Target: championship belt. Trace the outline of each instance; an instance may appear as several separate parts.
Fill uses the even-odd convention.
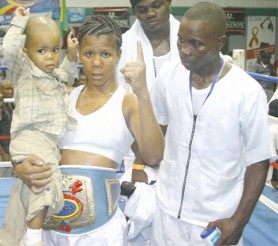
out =
[[[64,165],[60,167],[62,175],[62,189],[64,196],[64,207],[58,214],[54,214],[46,224],[44,224],[43,229],[50,230],[54,230],[61,233],[72,234],[80,234],[97,229],[109,221],[115,213],[118,207],[118,201],[120,193],[120,185],[118,179],[116,179],[116,171],[111,168],[105,168],[89,166],[73,165]]]

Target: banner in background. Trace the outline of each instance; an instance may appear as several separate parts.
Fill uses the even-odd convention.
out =
[[[245,30],[245,13],[244,9],[232,8],[224,8],[224,10],[226,14],[227,26],[226,24],[227,33],[234,34],[238,33],[239,34],[244,34]]]
[[[67,16],[68,24],[71,23],[84,23],[86,19],[86,12],[85,8],[74,8],[72,7],[68,8],[68,6],[66,10]],[[60,18],[60,9],[58,8],[53,10],[52,18],[55,20],[61,19]]]
[[[86,18],[86,13],[85,8],[67,8],[68,18],[68,23],[84,23]]]
[[[41,1],[35,0],[23,0],[25,1],[19,0],[1,0],[0,3],[0,15],[8,15],[12,14],[17,7],[31,8],[30,9],[30,13],[45,12],[50,12],[54,10],[52,9],[59,8],[59,0],[39,0]]]
[[[118,25],[120,28],[122,33],[126,32],[129,28],[129,17],[128,8],[95,8],[94,11],[95,15],[106,15],[113,19]]]
[[[248,16],[247,21],[247,43],[246,48],[247,46],[246,63],[246,70],[249,71],[253,68],[252,67],[256,62],[259,56],[261,51],[265,51],[272,54],[272,58],[270,62],[273,63],[274,61],[275,47],[276,27],[276,17],[272,16]]]
[[[60,29],[61,37],[64,37],[68,32],[68,20],[67,15],[66,0],[61,0],[60,15]]]

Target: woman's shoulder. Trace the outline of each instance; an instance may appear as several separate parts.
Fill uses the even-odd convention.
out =
[[[136,109],[137,105],[137,99],[136,95],[132,92],[125,92],[124,96],[123,101],[122,107],[124,115],[128,115]]]
[[[83,89],[84,85],[81,85],[77,87],[68,87],[67,90],[69,96],[69,100],[72,102],[76,102],[80,94],[80,93]]]

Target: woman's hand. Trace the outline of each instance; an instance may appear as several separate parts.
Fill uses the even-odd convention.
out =
[[[45,186],[46,185],[51,182],[52,176],[52,171],[50,167],[44,164],[41,160],[36,157],[30,157],[26,159],[21,163],[13,165],[14,170],[17,176],[35,193],[39,193],[43,191]]]
[[[146,79],[146,66],[144,62],[144,56],[141,42],[137,40],[137,57],[136,61],[128,62],[126,63],[125,67],[121,68],[121,72],[124,76],[126,83],[130,84],[131,87],[133,92],[138,96],[148,94],[148,91]]]

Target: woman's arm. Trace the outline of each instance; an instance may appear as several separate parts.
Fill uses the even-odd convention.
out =
[[[128,123],[137,142],[139,147],[140,153],[145,162],[152,166],[157,165],[161,161],[163,157],[164,147],[164,139],[163,134],[157,121],[154,114],[149,93],[147,87],[145,71],[145,67],[141,43],[138,42],[137,47],[137,61],[127,63],[125,67],[121,71],[124,75],[126,82],[130,84],[135,95],[131,94],[127,95],[124,102],[124,112],[127,115]]]

